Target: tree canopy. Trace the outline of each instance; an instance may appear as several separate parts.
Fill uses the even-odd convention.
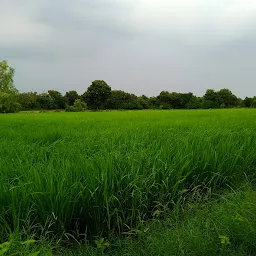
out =
[[[14,75],[15,71],[14,68],[10,67],[5,59],[4,61],[0,62],[0,90],[1,92],[10,93],[17,93],[18,91],[13,84],[14,80]]]
[[[14,72],[15,72],[14,68],[10,67],[7,62],[7,61],[3,60],[5,61],[0,62],[0,112],[3,113],[10,113],[20,111],[18,110],[22,107],[21,106],[18,102],[17,96],[18,92],[13,83],[14,81]]]
[[[84,93],[83,97],[88,106],[89,109],[97,110],[102,109],[102,108],[105,104],[108,98],[110,97],[111,93],[111,88],[105,81],[101,80],[96,80],[92,82],[92,83],[88,88],[86,92]]]

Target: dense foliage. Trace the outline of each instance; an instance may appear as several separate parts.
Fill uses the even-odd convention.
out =
[[[136,227],[141,222],[166,213],[181,201],[185,200],[197,189],[211,188],[212,194],[219,190],[250,179],[255,175],[256,143],[256,123],[251,121],[256,117],[255,109],[225,109],[221,111],[142,111],[118,112],[57,113],[4,115],[0,116],[1,129],[0,138],[0,167],[0,243],[8,239],[10,232],[24,230],[38,234],[43,226],[56,235],[67,233],[74,235],[87,233],[88,237],[126,232]]]
[[[87,104],[79,99],[78,99],[76,100],[75,100],[74,104],[70,106],[67,106],[65,110],[68,112],[83,112],[87,110]]]
[[[160,109],[200,109],[245,107],[252,108],[256,108],[256,96],[251,98],[247,97],[243,100],[234,95],[229,89],[223,89],[216,91],[208,89],[203,97],[198,97],[191,93],[180,93],[163,91],[156,97],[138,96],[119,90],[111,90],[111,87],[103,81],[98,81],[96,80],[89,86],[87,91],[80,96],[76,91],[70,91],[63,95],[59,92],[54,90],[50,90],[46,93],[37,94],[36,92],[27,92],[19,94],[19,101],[24,110],[49,109],[71,109],[67,106],[73,106],[76,100],[80,99],[83,102],[87,104],[89,110],[101,110],[108,109],[119,110]]]
[[[105,82],[101,80],[96,80],[92,82],[92,83],[88,88],[86,92],[83,94],[82,98],[87,104],[89,108],[89,109],[96,110],[103,109],[106,102],[109,97],[110,97],[111,93],[111,87]]]
[[[18,91],[13,84],[14,70],[13,68],[9,67],[7,61],[4,61],[0,62],[0,113],[11,113],[16,112],[20,110],[21,106],[18,102]]]

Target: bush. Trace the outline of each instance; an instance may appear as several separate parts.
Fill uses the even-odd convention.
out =
[[[67,106],[65,110],[67,112],[83,112],[87,110],[87,104],[79,99],[77,99],[74,104],[73,106]]]
[[[171,107],[169,103],[167,103],[163,102],[160,106],[159,108],[162,109],[171,109]]]
[[[12,94],[1,92],[0,93],[0,113],[12,113],[19,112],[21,108],[21,106],[17,101],[16,96]]]
[[[214,102],[210,100],[204,99],[202,103],[202,109],[212,109],[217,107],[215,103]]]

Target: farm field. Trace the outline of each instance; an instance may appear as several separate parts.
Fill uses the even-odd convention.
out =
[[[158,220],[162,223],[171,218],[176,224],[185,210],[185,219],[183,228],[188,233],[203,224],[205,211],[200,205],[207,205],[206,210],[213,213],[212,220],[217,217],[224,218],[225,212],[233,213],[231,205],[238,205],[240,215],[235,215],[245,227],[240,229],[248,231],[235,240],[236,255],[249,255],[256,249],[255,238],[255,227],[252,222],[246,222],[247,218],[254,221],[256,199],[254,189],[254,174],[256,170],[256,109],[221,109],[220,110],[132,111],[69,113],[28,113],[0,115],[0,244],[10,239],[10,233],[22,240],[33,237],[37,240],[43,239],[65,244],[83,243],[101,238],[133,236],[135,230],[144,229],[149,221]],[[156,242],[151,255],[203,255],[210,252],[205,250],[200,253],[199,248],[191,246],[172,254],[156,251],[156,246],[163,242],[158,239],[177,239],[182,237],[169,232],[159,224],[153,227],[152,239]],[[221,243],[217,244],[218,238],[201,248],[215,249],[217,255],[235,255],[229,247],[233,242],[230,237],[226,237],[230,230],[219,223],[219,227]],[[123,243],[130,249],[118,255],[150,255],[150,250],[132,251],[132,243]],[[219,199],[220,194],[232,191],[231,201],[220,200],[220,209],[215,201],[213,206],[206,202]],[[249,192],[233,192],[250,183]],[[186,210],[188,205],[196,205],[196,210]],[[88,255],[102,255],[105,244],[100,254],[88,251]],[[244,213],[249,218],[243,217],[242,204],[245,208]],[[199,239],[209,239],[209,233]],[[169,249],[179,247],[175,242]],[[195,236],[201,234],[197,228]],[[177,232],[182,229],[175,226]],[[202,227],[202,232],[209,231]],[[135,240],[134,246],[139,247]],[[198,245],[198,240],[192,241]]]

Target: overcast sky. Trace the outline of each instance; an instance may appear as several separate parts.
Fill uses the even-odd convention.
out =
[[[157,95],[163,90],[182,92],[192,92],[199,96],[204,94],[207,88],[219,89],[224,87],[230,89],[237,95],[241,97],[256,95],[256,0],[72,0],[0,0],[0,60],[7,59],[16,70],[15,83],[20,91],[36,91],[40,92],[55,89],[64,93],[69,90],[73,89],[83,93],[93,80],[100,79],[104,80],[115,89],[120,89],[140,95],[144,94],[150,96]]]

